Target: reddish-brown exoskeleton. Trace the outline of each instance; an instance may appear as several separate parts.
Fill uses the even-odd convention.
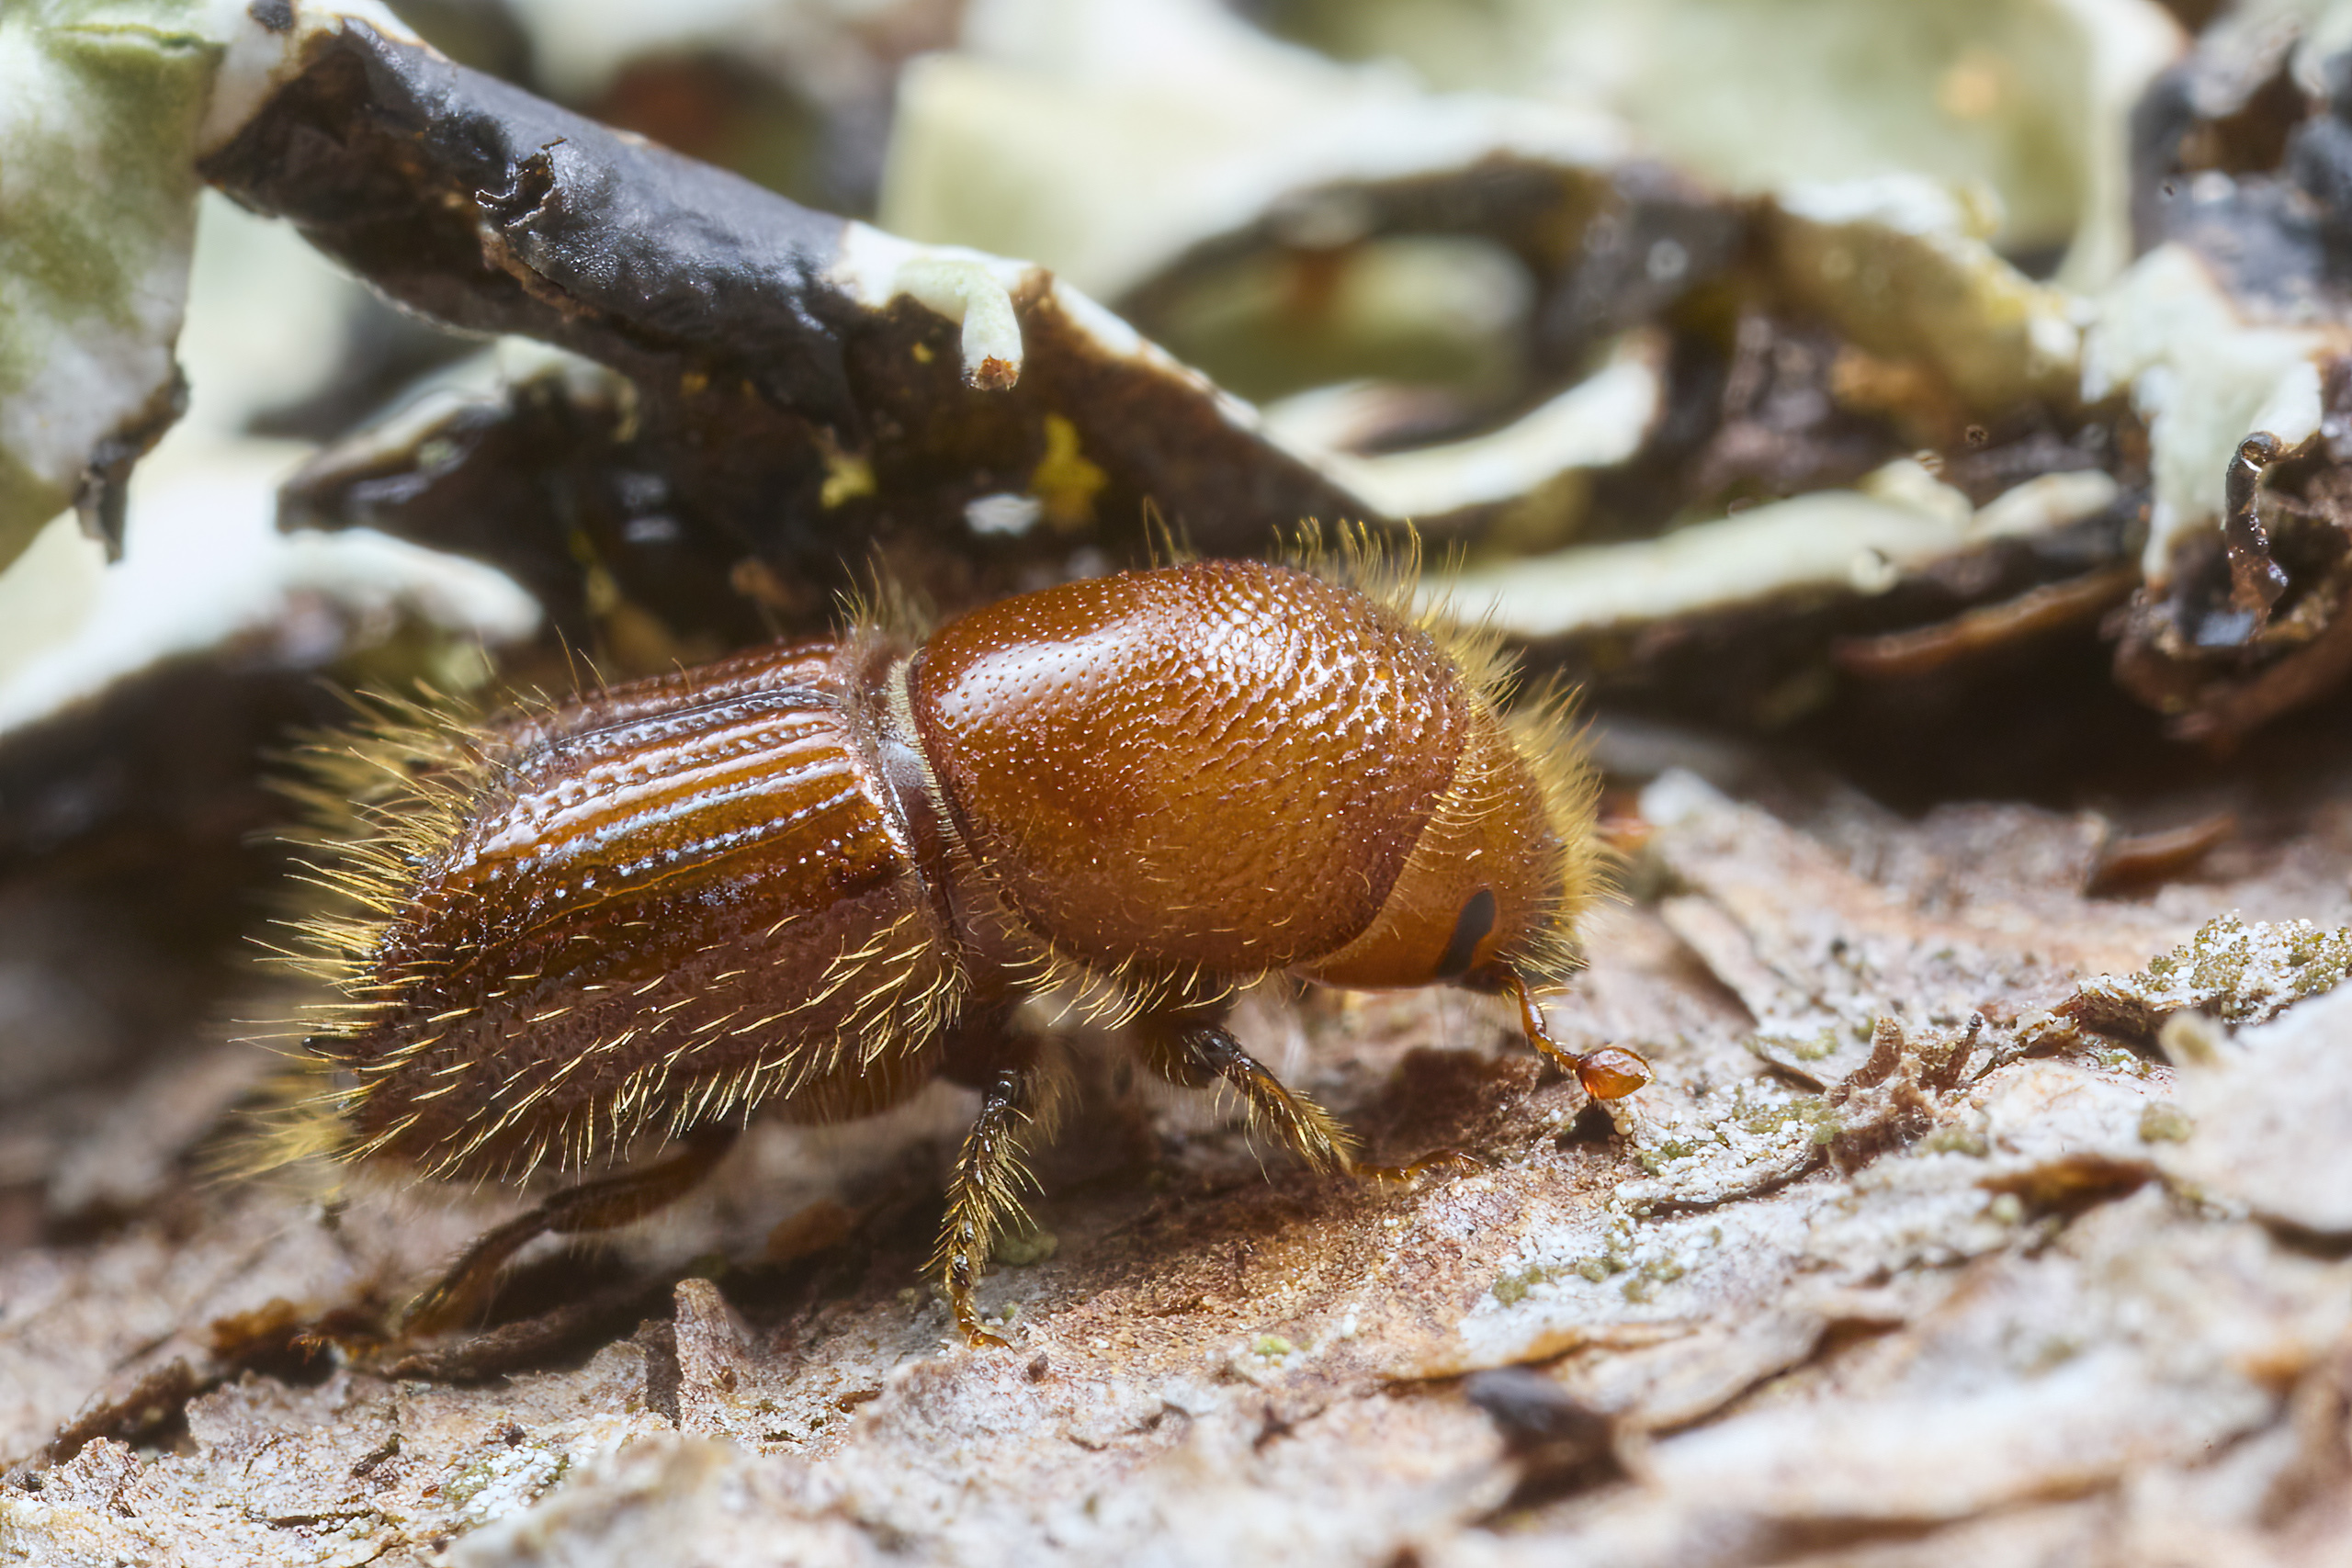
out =
[[[1595,888],[1590,782],[1553,705],[1513,719],[1499,705],[1506,671],[1481,641],[1411,609],[1408,582],[1369,592],[1284,566],[1211,560],[1072,583],[977,610],[916,645],[866,625],[830,640],[766,649],[474,726],[426,719],[348,746],[324,793],[360,799],[366,822],[325,869],[365,909],[309,926],[345,1009],[307,1043],[334,1083],[306,1140],[340,1158],[394,1162],[434,1178],[515,1179],[541,1168],[611,1168],[481,1240],[411,1316],[445,1323],[534,1235],[605,1228],[645,1214],[696,1182],[752,1114],[824,1122],[882,1111],[940,1074],[981,1089],[982,1108],[958,1158],[935,1264],[964,1333],[983,1341],[972,1285],[1015,1198],[1020,1145],[1045,1106],[1046,1068],[1012,1018],[1024,998],[1067,987],[1124,1027],[1145,1063],[1179,1086],[1233,1085],[1256,1117],[1317,1168],[1369,1172],[1332,1119],[1252,1059],[1219,1021],[1234,990],[1273,972],[1349,988],[1458,985],[1515,998],[1526,1037],[1608,1098],[1647,1081],[1640,1058],[1614,1048],[1579,1057],[1553,1043],[1529,992],[1571,968],[1571,926]],[[684,1148],[647,1165],[650,1145],[675,1138]]]

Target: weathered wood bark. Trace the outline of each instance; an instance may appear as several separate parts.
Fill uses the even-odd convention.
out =
[[[510,1195],[198,1190],[151,1165],[107,1229],[18,1249],[0,1264],[4,1550],[32,1562],[2341,1562],[2350,1507],[2352,996],[2341,980],[2352,838],[2325,775],[2183,882],[2125,898],[2085,898],[2097,825],[2023,807],[1953,807],[1905,823],[1850,797],[1783,818],[1670,774],[1645,797],[1653,833],[1559,1022],[1649,1052],[1660,1083],[1605,1114],[1508,1045],[1502,1020],[1450,997],[1255,1008],[1248,1031],[1392,1156],[1466,1146],[1487,1168],[1375,1190],[1304,1178],[1191,1107],[1136,1106],[1113,1086],[1048,1168],[1041,1235],[984,1287],[1012,1348],[968,1351],[915,1279],[953,1096],[885,1124],[754,1140],[701,1204],[599,1258],[548,1256],[513,1292],[528,1322],[457,1344],[370,1345],[366,1323],[514,1201]],[[125,1095],[113,1138],[180,1125],[207,1073],[166,1062]]]

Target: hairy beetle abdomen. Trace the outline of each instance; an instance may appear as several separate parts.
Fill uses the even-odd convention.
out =
[[[590,1163],[649,1123],[678,1131],[921,1048],[948,1002],[956,968],[925,882],[877,774],[869,707],[857,670],[878,656],[856,647],[770,651],[722,686],[643,682],[518,721],[484,738],[468,806],[383,931],[360,992],[381,1001],[367,1026],[324,1046],[356,1076],[353,1131],[369,1145],[453,1175]]]
[[[1031,928],[1069,956],[1109,969],[1134,963],[1236,975],[1275,969],[1340,948],[1373,922],[1453,773],[1470,716],[1460,677],[1426,633],[1368,598],[1297,571],[1257,562],[1213,561],[1065,585],[979,610],[945,626],[926,644],[910,687],[914,724],[959,834],[1001,895]]]

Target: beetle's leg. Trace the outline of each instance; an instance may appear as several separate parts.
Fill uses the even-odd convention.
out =
[[[1252,1123],[1264,1126],[1317,1171],[1341,1173],[1370,1179],[1404,1179],[1430,1168],[1476,1168],[1478,1161],[1456,1150],[1443,1150],[1405,1166],[1374,1166],[1357,1158],[1355,1140],[1314,1100],[1289,1088],[1243,1049],[1232,1034],[1216,1023],[1196,1017],[1162,1014],[1139,1018],[1133,1028],[1153,1069],[1178,1087],[1200,1089],[1222,1080],[1240,1093]]]
[[[428,1333],[450,1326],[470,1315],[486,1295],[500,1268],[528,1242],[544,1234],[573,1235],[618,1228],[666,1207],[697,1187],[737,1140],[738,1128],[710,1126],[687,1134],[681,1153],[645,1168],[583,1182],[552,1194],[539,1205],[476,1239],[444,1275],[408,1308],[401,1321],[405,1333]]]
[[[1555,1041],[1530,988],[1515,969],[1497,968],[1490,977],[1495,987],[1515,1001],[1521,1012],[1522,1033],[1530,1044],[1577,1077],[1587,1094],[1595,1100],[1621,1099],[1651,1082],[1654,1073],[1643,1056],[1623,1046],[1604,1045],[1584,1055],[1570,1051]]]
[[[982,1106],[957,1156],[940,1237],[928,1269],[941,1279],[959,1328],[972,1346],[1002,1346],[1007,1342],[984,1329],[974,1303],[974,1287],[992,1252],[994,1239],[1007,1219],[1025,1217],[1017,1189],[1035,1182],[1021,1157],[1028,1135],[1046,1121],[1048,1081],[1044,1069],[1034,1061],[997,1069],[982,1086]]]
[[[1146,1014],[1131,1026],[1148,1063],[1163,1077],[1181,1088],[1204,1089],[1222,1080],[1240,1095],[1252,1125],[1262,1125],[1317,1172],[1349,1172],[1357,1168],[1352,1137],[1313,1100],[1292,1090],[1245,1051],[1232,1034],[1214,1021],[1179,1014]]]

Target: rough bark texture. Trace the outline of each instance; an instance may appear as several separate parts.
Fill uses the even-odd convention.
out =
[[[2352,1119],[2352,991],[2342,991],[2352,831],[2337,763],[2297,780],[2189,883],[2091,899],[2098,824],[2019,807],[1948,807],[1909,823],[1841,794],[1774,815],[1675,773],[1650,787],[1630,896],[1592,927],[1590,975],[1555,1016],[1573,1039],[1639,1045],[1661,1081],[1605,1114],[1509,1045],[1500,1019],[1453,997],[1253,1005],[1246,1032],[1393,1157],[1463,1146],[1486,1168],[1369,1190],[1298,1175],[1193,1107],[1136,1104],[1106,1067],[1094,1107],[1046,1165],[1040,1234],[983,1288],[1012,1348],[967,1350],[915,1276],[958,1102],[947,1092],[889,1122],[753,1140],[699,1201],[600,1256],[551,1254],[526,1269],[490,1334],[410,1347],[368,1337],[381,1312],[516,1200],[503,1193],[356,1191],[330,1205],[284,1188],[194,1188],[152,1156],[236,1091],[242,1057],[161,1063],[122,1096],[108,1146],[151,1151],[110,1190],[115,1223],[20,1249],[0,1263],[0,1446],[17,1462],[0,1492],[0,1553],[26,1562],[505,1563],[1202,1561],[1736,1562],[2341,1562],[2352,1540],[2352,1219],[2343,1131]]]

